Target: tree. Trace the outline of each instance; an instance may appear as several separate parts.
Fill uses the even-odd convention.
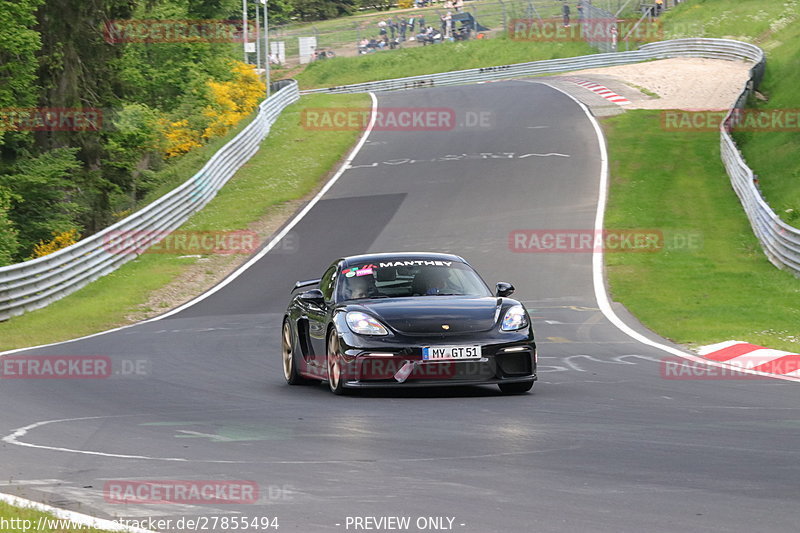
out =
[[[10,190],[4,187],[0,187],[0,267],[8,265],[13,263],[19,247],[18,237],[18,232],[9,216],[9,212],[11,208],[11,202],[14,197]]]
[[[295,0],[295,13],[303,20],[323,20],[351,14],[356,10],[358,4],[356,0]]]
[[[77,201],[79,192],[72,179],[72,174],[80,169],[81,165],[76,159],[77,148],[61,148],[48,151],[38,156],[22,158],[12,170],[10,174],[0,176],[0,188],[13,191],[14,195],[10,197],[10,208],[7,212],[9,218],[18,231],[19,246],[17,260],[29,256],[35,244],[52,239],[53,232],[61,233],[76,228],[78,217],[83,212]]]
[[[284,24],[289,22],[294,14],[295,8],[293,0],[268,0],[267,4],[268,10],[269,26],[280,24]]]
[[[36,105],[37,87],[35,54],[41,46],[40,34],[32,28],[36,25],[36,10],[44,0],[17,0],[13,2],[0,2],[0,150],[6,143],[24,143],[23,137],[30,137],[28,133],[12,133],[14,126],[9,121],[9,108],[28,108]]]

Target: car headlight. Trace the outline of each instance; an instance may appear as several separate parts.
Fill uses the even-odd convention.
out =
[[[356,334],[369,335],[387,335],[388,332],[385,326],[381,324],[378,320],[364,313],[355,311],[351,311],[346,314],[346,321],[350,329]]]
[[[514,305],[507,311],[503,319],[501,329],[504,331],[511,331],[520,329],[528,326],[528,322],[525,311],[522,305]]]

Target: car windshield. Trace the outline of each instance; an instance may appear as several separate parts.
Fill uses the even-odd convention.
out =
[[[352,300],[374,298],[463,295],[483,297],[491,296],[491,292],[479,276],[466,264],[455,261],[429,260],[395,260],[379,262],[358,264],[343,269],[339,276],[338,293],[338,300]]]

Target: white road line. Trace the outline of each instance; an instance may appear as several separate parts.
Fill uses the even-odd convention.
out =
[[[721,368],[729,368],[729,366],[683,351],[650,339],[636,331],[619,318],[612,308],[605,286],[603,253],[602,249],[598,249],[593,252],[593,281],[596,299],[600,310],[609,321],[621,331],[638,342],[691,361]],[[543,81],[521,80],[530,83],[542,83],[560,92],[574,101],[583,111],[589,120],[595,132],[601,157],[601,168],[598,201],[594,227],[595,231],[602,231],[604,224],[604,217],[608,191],[608,156],[604,134],[599,124],[586,105],[562,89]],[[786,375],[778,375],[741,368],[740,372],[783,380],[800,382],[797,377]]]
[[[347,169],[366,142],[374,127],[376,119],[377,101],[376,94],[369,92],[372,102],[371,118],[364,134],[337,171],[318,193],[284,228],[279,234],[268,243],[265,247],[217,285],[192,300],[166,313],[138,323],[123,326],[73,339],[0,352],[1,356],[29,350],[64,344],[95,337],[133,327],[139,325],[164,319],[198,303],[212,295],[229,284],[251,267],[278,244],[306,215],[319,201],[336,182]]]

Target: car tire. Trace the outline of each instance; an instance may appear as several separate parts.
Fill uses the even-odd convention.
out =
[[[284,377],[286,381],[289,385],[299,385],[309,382],[301,376],[297,369],[297,362],[296,357],[298,353],[296,349],[297,344],[294,337],[289,319],[287,318],[283,321],[282,334],[282,362]]]
[[[503,394],[522,394],[527,392],[531,390],[534,385],[534,381],[528,382],[506,383],[498,384],[499,388]]]
[[[329,332],[326,344],[327,348],[326,353],[326,363],[328,382],[331,392],[336,395],[344,395],[346,391],[343,385],[342,365],[338,334],[335,328],[331,328]]]

